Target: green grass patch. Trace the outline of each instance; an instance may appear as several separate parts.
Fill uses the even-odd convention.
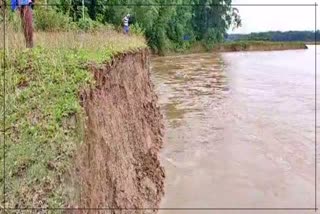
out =
[[[41,33],[37,35],[37,46],[33,49],[22,49],[9,39],[9,44],[13,44],[13,48],[7,48],[6,79],[6,92],[5,96],[6,102],[6,127],[0,126],[1,132],[5,130],[6,142],[6,207],[63,207],[66,202],[68,195],[64,186],[66,177],[65,176],[72,164],[72,160],[76,150],[83,141],[83,135],[84,113],[78,99],[79,91],[83,88],[91,87],[94,83],[92,75],[87,71],[86,66],[88,62],[102,63],[108,61],[116,54],[140,49],[147,47],[144,39],[137,37],[130,37],[112,32],[100,34],[85,34],[77,35],[70,33],[59,34]],[[3,177],[4,169],[0,166],[0,187],[4,182]],[[0,203],[3,207],[4,196],[0,193]],[[4,159],[0,154],[0,164],[2,167]],[[1,79],[0,88],[3,88],[5,82]],[[4,112],[3,108],[0,112],[2,119]],[[3,145],[0,149],[0,153],[3,154]],[[4,64],[0,64],[3,69]]]

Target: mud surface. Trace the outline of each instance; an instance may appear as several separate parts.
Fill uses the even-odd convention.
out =
[[[96,81],[96,88],[84,91],[81,97],[87,117],[85,132],[85,143],[79,154],[78,167],[76,176],[81,178],[79,188],[78,207],[93,208],[129,209],[142,208],[158,208],[163,192],[164,172],[159,162],[158,153],[162,145],[162,117],[157,102],[157,98],[153,90],[153,86],[150,80],[149,63],[149,56],[148,51],[144,50],[138,53],[134,53],[118,56],[109,65],[97,66],[90,66]],[[92,211],[92,213],[156,213],[153,209],[146,210],[126,210]],[[78,211],[82,213],[91,213],[91,211]]]

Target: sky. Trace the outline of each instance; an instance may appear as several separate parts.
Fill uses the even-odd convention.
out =
[[[265,31],[271,31],[304,30],[314,30],[315,26],[315,10],[314,6],[271,6],[236,6],[239,10],[242,20],[242,27],[235,30],[234,31],[230,30],[229,33],[245,33]],[[320,5],[320,0],[233,0],[232,3],[235,4],[313,4],[316,2]],[[318,30],[320,27],[320,6],[318,6],[317,12],[318,14],[317,22]]]

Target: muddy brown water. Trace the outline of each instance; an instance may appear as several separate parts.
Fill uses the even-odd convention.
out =
[[[309,46],[309,50],[300,50],[265,52],[246,52],[215,54],[197,54],[154,58],[152,64],[153,79],[165,119],[165,144],[161,154],[161,160],[166,170],[165,195],[161,204],[161,208],[275,208],[313,208],[315,204],[315,153],[314,146],[315,124],[314,46]],[[275,211],[238,211],[161,210],[160,213],[314,213],[314,211]]]

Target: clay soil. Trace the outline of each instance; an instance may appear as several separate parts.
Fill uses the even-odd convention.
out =
[[[164,193],[164,171],[160,164],[158,153],[163,144],[162,135],[162,117],[150,78],[149,53],[147,49],[138,52],[119,55],[114,58],[111,63],[103,65],[90,65],[89,70],[93,72],[96,83],[95,88],[84,90],[81,94],[81,102],[86,112],[85,133],[85,142],[79,150],[76,160],[76,168],[73,176],[77,191],[73,207],[84,208],[104,208],[107,210],[79,210],[75,213],[156,213],[161,199]]]

